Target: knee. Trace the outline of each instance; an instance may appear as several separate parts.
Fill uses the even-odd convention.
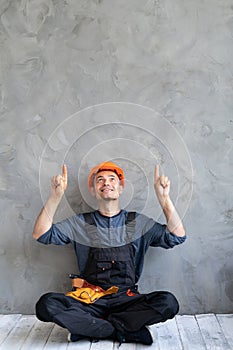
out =
[[[47,322],[50,322],[50,319],[48,313],[48,307],[50,303],[50,300],[53,294],[54,293],[47,293],[43,295],[42,295],[38,301],[37,302],[35,306],[36,315],[39,320]]]
[[[167,312],[167,317],[169,318],[173,318],[179,311],[179,304],[176,298],[172,293],[168,292],[166,292],[166,296]]]
[[[37,301],[36,305],[36,309],[40,308],[42,305],[43,307],[48,304],[49,299],[52,297],[53,293],[47,293],[43,295],[42,295],[38,301]]]

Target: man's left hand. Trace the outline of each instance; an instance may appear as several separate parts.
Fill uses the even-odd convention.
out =
[[[170,188],[170,181],[167,176],[163,175],[160,176],[159,173],[159,165],[157,165],[155,166],[154,179],[154,186],[157,197],[159,201],[162,206],[164,205],[166,200],[169,198]]]

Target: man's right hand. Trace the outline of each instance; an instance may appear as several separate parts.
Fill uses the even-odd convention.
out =
[[[36,240],[37,239],[50,229],[52,225],[54,215],[55,215],[56,211],[64,193],[67,187],[67,168],[65,164],[64,164],[62,168],[62,175],[58,175],[53,177],[51,183],[51,195],[42,209],[35,223],[33,232],[33,236]]]
[[[67,168],[65,164],[62,167],[62,175],[60,175],[60,174],[53,177],[51,181],[51,195],[53,198],[57,198],[61,199],[67,187],[67,177],[68,179],[67,172]]]

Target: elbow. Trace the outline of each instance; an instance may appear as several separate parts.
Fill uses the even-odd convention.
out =
[[[180,237],[185,237],[186,235],[186,233],[184,227],[180,228],[180,229],[177,235]]]
[[[36,240],[37,240],[49,230],[50,230],[52,226],[42,226],[40,227],[34,227],[32,234],[33,238]]]
[[[34,230],[32,233],[32,237],[36,240],[40,237],[39,236]]]
[[[184,227],[182,226],[179,227],[170,231],[172,233],[178,237],[186,237],[186,233]]]
[[[47,231],[37,231],[35,229],[32,233],[33,238],[36,240],[37,240]]]

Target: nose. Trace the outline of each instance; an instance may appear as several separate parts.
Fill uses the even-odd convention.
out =
[[[104,179],[104,186],[108,186],[109,184],[109,180],[108,179]]]

